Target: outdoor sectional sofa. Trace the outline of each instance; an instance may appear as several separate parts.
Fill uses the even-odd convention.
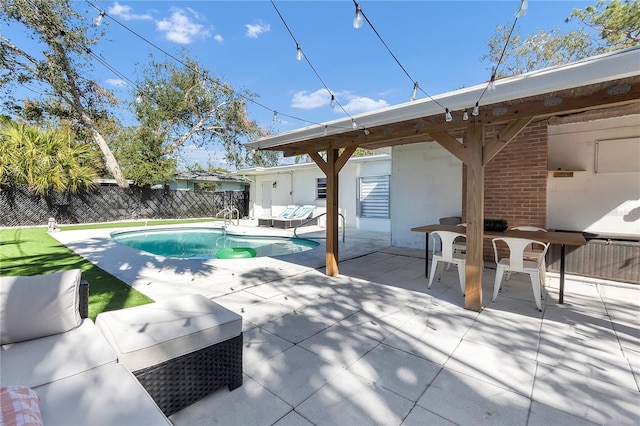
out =
[[[32,277],[0,277],[0,390],[2,406],[0,424],[12,424],[20,419],[38,419],[46,425],[152,425],[171,424],[167,417],[224,385],[234,389],[242,384],[242,346],[241,317],[202,296],[196,295],[100,314],[96,320],[101,328],[88,319],[88,283],[81,281],[80,269]],[[153,321],[158,321],[158,312],[164,312],[167,320],[163,328],[148,322],[142,327],[126,322],[146,316]],[[154,330],[168,329],[167,340],[158,340],[151,346],[144,341],[157,337]],[[123,347],[112,340],[114,336],[121,340],[127,353],[122,352]],[[127,364],[132,361],[142,369],[132,370]],[[185,389],[185,383],[191,383],[196,390]],[[186,323],[191,323],[191,327],[181,327]],[[152,334],[144,333],[150,327]],[[134,334],[125,337],[127,331]]]

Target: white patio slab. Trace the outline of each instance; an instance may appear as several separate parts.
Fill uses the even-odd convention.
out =
[[[567,276],[564,305],[558,304],[558,275],[549,273],[542,313],[537,311],[527,277],[512,276],[495,302],[491,300],[495,270],[486,261],[483,276],[483,312],[466,311],[455,268],[444,272],[441,280],[427,290],[424,272],[424,251],[390,247],[382,235],[354,235],[341,246],[340,276],[329,277],[324,274],[324,248],[303,255],[235,262],[217,260],[181,263],[120,250],[101,233],[64,235],[67,231],[55,235],[94,263],[151,297],[161,299],[189,293],[203,294],[244,317],[244,385],[230,393],[225,387],[171,417],[175,425],[353,425],[481,424],[540,425],[640,424],[640,339],[637,313],[640,303],[640,287]]]

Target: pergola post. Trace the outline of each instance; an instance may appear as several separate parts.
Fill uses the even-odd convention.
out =
[[[326,233],[326,274],[333,277],[339,273],[338,264],[339,249],[338,242],[338,204],[339,170],[335,169],[338,157],[338,149],[332,149],[327,151],[327,163],[328,167],[327,174],[326,203],[326,216],[327,220]]]
[[[467,152],[466,201],[466,270],[465,309],[481,312],[482,307],[482,274],[483,252],[484,210],[484,176],[483,153],[483,126],[473,123],[468,126],[463,142]]]
[[[338,149],[328,149],[326,162],[317,152],[308,153],[322,171],[324,172],[327,179],[326,198],[326,216],[327,220],[326,233],[326,275],[331,276],[338,275],[339,243],[338,231],[339,226],[338,219],[339,213],[338,204],[339,172],[356,149],[356,146],[345,148],[341,155]]]

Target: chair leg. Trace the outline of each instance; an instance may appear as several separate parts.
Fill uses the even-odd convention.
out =
[[[540,275],[537,270],[530,273],[530,278],[535,302],[537,307],[539,311],[542,311],[541,303],[540,298],[541,300],[540,283]]]
[[[466,273],[465,266],[464,264],[456,264],[456,266],[458,270],[460,285],[461,291],[464,296],[465,293],[465,277]]]
[[[439,262],[438,265],[438,269],[437,267],[438,273],[438,281],[441,281],[442,272],[443,272],[445,264],[445,262]]]
[[[496,270],[496,274],[495,279],[493,296],[492,300],[496,299],[500,289],[503,276],[504,272],[503,268],[498,267]]]
[[[427,289],[428,288],[430,288],[432,284],[435,275],[436,269],[437,267],[439,262],[436,260],[432,259],[431,269],[430,274],[428,285]]]

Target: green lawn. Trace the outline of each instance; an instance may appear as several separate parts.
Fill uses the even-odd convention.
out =
[[[37,275],[72,269],[82,269],[82,278],[89,282],[89,315],[93,320],[100,312],[119,309],[141,305],[154,301],[115,277],[77,255],[49,235],[45,226],[35,228],[14,228],[0,229],[0,276]],[[61,229],[87,229],[141,226],[141,222],[119,222],[110,224],[84,225],[61,227]],[[174,221],[149,221],[149,225],[158,225],[174,223],[181,223],[202,222],[202,220]]]

